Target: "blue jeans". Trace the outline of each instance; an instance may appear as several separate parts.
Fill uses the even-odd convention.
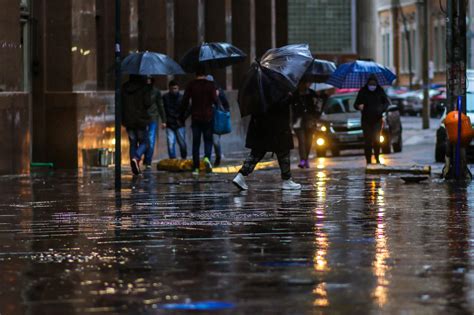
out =
[[[126,128],[128,134],[130,145],[130,159],[134,159],[141,160],[142,155],[144,155],[148,147],[148,138],[147,136],[148,132],[146,128],[138,129]]]
[[[186,159],[187,155],[187,150],[185,137],[186,133],[185,131],[185,127],[181,127],[181,128],[174,129],[168,128],[166,130],[167,140],[168,154],[170,159],[175,159],[176,157],[176,150],[175,148],[177,143],[179,147],[182,159]]]
[[[148,147],[145,154],[144,164],[147,165],[151,165],[153,157],[156,139],[158,127],[157,129],[157,122],[151,122],[148,126]]]
[[[199,168],[200,162],[200,154],[201,135],[204,140],[204,149],[205,155],[209,160],[211,157],[213,142],[213,126],[212,122],[204,123],[206,122],[192,122],[193,144],[193,168],[195,169]]]

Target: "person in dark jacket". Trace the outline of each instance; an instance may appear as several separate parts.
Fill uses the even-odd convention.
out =
[[[208,74],[207,78],[209,81],[214,82],[218,91],[218,103],[213,105],[216,106],[221,106],[223,110],[227,111],[228,113],[230,110],[230,105],[226,96],[225,92],[215,81],[213,76]],[[219,166],[221,162],[222,156],[222,152],[220,140],[221,140],[221,135],[215,134],[213,134],[213,146],[215,154],[214,166]]]
[[[299,84],[298,89],[293,96],[291,102],[293,117],[293,127],[298,139],[298,146],[300,161],[297,167],[304,168],[309,168],[309,160],[308,160],[312,145],[313,140],[313,136],[316,130],[316,125],[321,115],[323,108],[323,99],[318,96],[315,91],[309,88],[312,82],[304,82],[304,81]]]
[[[122,96],[122,124],[126,129],[128,134],[130,145],[130,155],[132,172],[136,175],[140,174],[140,162],[142,157],[146,151],[148,144],[147,129],[149,124],[152,120],[149,111],[152,100],[150,87],[148,86],[144,77],[136,75],[130,75],[129,81],[126,82],[122,87],[121,98]]]
[[[180,111],[182,116],[185,116],[190,105],[191,107],[192,130],[193,136],[193,175],[199,175],[200,156],[199,151],[200,151],[201,137],[204,139],[204,148],[205,156],[203,160],[206,168],[206,172],[212,172],[212,165],[210,161],[212,152],[213,116],[213,106],[217,101],[218,93],[213,82],[208,81],[203,69],[196,72],[196,78],[188,84],[183,97],[181,109]]]
[[[161,119],[161,127],[162,129],[166,128],[166,119],[164,110],[163,106],[162,97],[161,93],[159,89],[154,86],[154,80],[151,76],[147,78],[147,83],[151,91],[151,105],[148,111],[152,120],[148,126],[148,147],[145,153],[144,163],[147,169],[151,168],[155,146],[156,139],[158,131],[158,123]]]
[[[274,152],[277,156],[281,172],[282,184],[282,189],[287,190],[296,190],[301,189],[301,185],[293,182],[291,178],[290,159],[290,150],[294,148],[293,139],[290,126],[290,111],[289,98],[277,104],[273,104],[270,108],[267,113],[252,115],[249,125],[246,141],[246,147],[252,150],[244,162],[242,167],[237,175],[232,181],[240,190],[248,190],[245,177],[252,173],[258,162],[265,157],[266,152]]]
[[[183,96],[180,92],[178,83],[173,80],[168,83],[169,90],[170,91],[163,96],[163,101],[166,118],[166,128],[167,140],[168,154],[170,159],[176,159],[176,142],[178,145],[180,150],[181,158],[186,160],[187,154],[186,136],[185,127],[185,123],[181,116],[180,112],[179,112]]]
[[[382,129],[382,120],[383,114],[387,109],[390,104],[390,101],[382,87],[379,85],[375,76],[371,76],[368,80],[367,84],[359,91],[354,106],[358,110],[362,111],[361,122],[365,143],[364,147],[367,164],[372,164],[372,151],[373,153],[377,164],[380,164],[379,156],[380,146],[380,136]]]

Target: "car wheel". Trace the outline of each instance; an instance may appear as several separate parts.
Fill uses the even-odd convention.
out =
[[[326,149],[316,149],[316,153],[317,157],[326,157],[327,154]]]
[[[337,148],[333,148],[332,150],[331,148],[331,153],[333,157],[337,157],[340,156],[340,150]]]
[[[399,141],[398,142],[393,144],[393,151],[397,153],[402,152],[403,143],[402,142],[402,137],[400,134],[399,139]]]
[[[446,149],[445,146],[441,145],[437,145],[435,149],[435,161],[439,163],[441,163],[445,162]]]

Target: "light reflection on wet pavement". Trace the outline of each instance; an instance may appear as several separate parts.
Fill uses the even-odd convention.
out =
[[[474,275],[472,271],[472,188],[447,184],[433,178],[428,183],[407,185],[396,176],[367,176],[362,169],[328,170],[315,168],[309,171],[295,171],[294,178],[303,184],[302,192],[281,192],[277,170],[260,171],[249,180],[250,192],[238,192],[230,183],[233,174],[203,176],[196,180],[187,174],[148,173],[136,181],[127,176],[121,195],[113,191],[113,173],[105,171],[88,172],[80,176],[69,173],[27,177],[0,177],[0,314],[171,314],[176,304],[185,303],[185,310],[196,302],[210,301],[195,307],[226,306],[214,313],[233,314],[316,314],[332,313],[365,314],[374,313],[439,314],[474,313]]]

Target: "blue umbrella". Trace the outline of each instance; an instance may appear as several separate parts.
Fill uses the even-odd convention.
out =
[[[385,66],[369,61],[364,61],[356,60],[358,61],[343,64],[339,66],[326,83],[339,88],[360,88],[365,86],[370,76],[373,75],[377,78],[379,85],[391,85],[396,78],[395,74]]]
[[[147,52],[133,53],[126,57],[122,62],[122,72],[127,74],[148,76],[155,75],[172,75],[185,74],[183,70],[179,64],[172,59],[166,55],[158,53],[145,51]]]

